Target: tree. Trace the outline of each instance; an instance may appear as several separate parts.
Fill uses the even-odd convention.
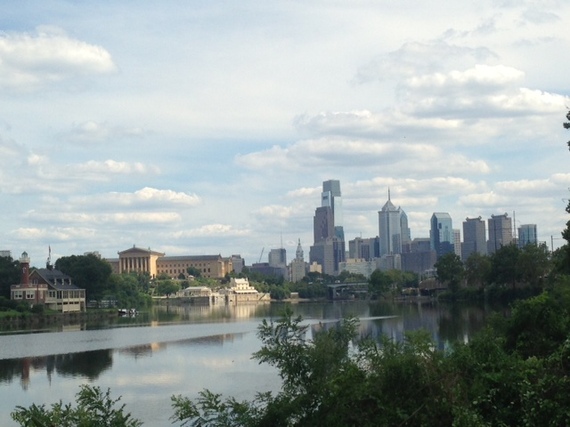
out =
[[[469,256],[465,262],[465,276],[468,286],[476,286],[481,289],[488,283],[491,270],[491,259],[486,255],[482,255],[476,252],[474,252]]]
[[[448,288],[453,298],[456,295],[464,275],[464,266],[459,256],[454,253],[447,253],[439,258],[439,259],[434,266],[436,270],[436,277],[440,283],[447,284]]]
[[[187,272],[188,274],[197,278],[201,276],[201,272],[198,268],[191,266],[187,268]]]
[[[540,286],[545,276],[550,270],[550,257],[548,249],[545,244],[527,244],[522,249],[517,260],[518,264],[517,267],[522,281],[527,284],[536,287]]]
[[[562,232],[562,236],[567,242],[561,249],[562,255],[560,258],[561,263],[557,266],[559,270],[567,273],[568,275],[570,272],[570,220],[568,220],[566,224],[566,228]],[[565,129],[570,129],[570,109],[566,115],[567,122],[564,122],[563,125]],[[568,203],[566,207],[566,212],[570,215],[570,199],[568,199]],[[568,146],[570,150],[570,141],[567,142]]]
[[[10,293],[11,285],[20,283],[21,275],[21,270],[19,262],[20,261],[14,260],[10,257],[4,257],[0,256],[0,295],[8,299],[11,297]]]
[[[392,279],[386,272],[376,269],[371,275],[368,281],[369,287],[369,292],[374,296],[379,296],[386,293],[390,291],[392,283]]]
[[[491,280],[498,285],[505,285],[510,284],[514,289],[517,282],[521,280],[522,275],[519,269],[519,258],[521,251],[515,244],[510,244],[501,247],[492,255],[491,259],[492,263],[491,276]]]
[[[60,258],[55,262],[55,268],[71,277],[74,284],[80,288],[85,289],[87,300],[95,300],[100,301],[110,286],[109,280],[112,273],[112,266],[107,262],[92,254],[78,256],[74,255]]]
[[[131,414],[124,411],[124,405],[116,407],[121,398],[111,400],[109,388],[104,394],[99,387],[86,385],[82,385],[80,391],[76,394],[77,399],[76,406],[69,404],[64,405],[61,401],[52,405],[50,409],[43,406],[32,405],[28,409],[20,406],[11,413],[12,419],[22,426],[33,427],[46,427],[50,426],[67,427],[81,426],[86,427],[138,427],[142,425],[141,421],[131,417]]]
[[[158,294],[160,295],[164,295],[168,297],[172,294],[176,293],[180,288],[179,285],[171,280],[159,280],[161,281],[157,281],[157,284],[155,289]]]

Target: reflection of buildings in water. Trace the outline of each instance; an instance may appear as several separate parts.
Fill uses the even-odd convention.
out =
[[[112,365],[112,361],[111,350],[98,350],[96,351],[35,357],[31,358],[11,359],[0,360],[0,380],[10,382],[19,377],[21,386],[24,390],[28,389],[31,383],[32,372],[39,372],[45,369],[50,384],[52,377],[54,371],[63,376],[81,376],[86,377],[92,380],[97,378],[104,370],[109,369]]]
[[[133,357],[134,359],[138,359],[140,357],[151,356],[153,352],[158,351],[166,347],[166,344],[162,343],[151,343],[149,344],[139,345],[121,349],[118,350],[119,353]]]
[[[136,359],[142,357],[152,356],[152,353],[165,350],[170,346],[183,346],[204,345],[221,346],[226,343],[234,342],[236,338],[245,335],[242,333],[231,333],[227,334],[220,334],[195,338],[164,342],[159,343],[157,342],[146,345],[142,345],[125,348],[117,350],[120,354],[132,357]]]
[[[238,318],[248,318],[255,317],[257,310],[257,303],[240,303],[242,304],[237,304],[231,307],[229,311],[233,312],[233,317]]]

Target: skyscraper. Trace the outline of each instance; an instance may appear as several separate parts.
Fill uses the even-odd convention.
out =
[[[388,189],[388,199],[379,213],[379,228],[380,250],[380,256],[401,253],[403,244],[410,242],[410,230],[408,226],[408,221],[407,216],[403,210],[399,207],[398,208],[391,202],[390,193]]]
[[[454,251],[454,237],[452,225],[452,219],[448,213],[440,212],[434,212],[431,218],[430,225],[430,245],[432,250],[435,250],[438,258],[446,254]]]
[[[487,247],[488,249],[488,254],[494,254],[500,247],[511,244],[513,239],[512,232],[512,222],[510,216],[506,213],[501,215],[492,215],[488,220],[488,230],[489,238]]]
[[[321,206],[324,207],[326,206],[331,207],[333,213],[334,223],[334,229],[336,237],[343,241],[344,241],[343,219],[342,212],[342,199],[339,180],[329,180],[323,182],[321,197]]]
[[[537,228],[536,224],[522,224],[518,229],[518,245],[521,249],[528,244],[538,244],[537,232]]]
[[[483,255],[487,254],[486,236],[485,223],[480,216],[476,218],[467,218],[463,223],[463,243],[461,247],[461,257],[463,261],[467,260],[471,254],[476,253]]]
[[[345,261],[345,252],[344,233],[342,225],[342,205],[340,189],[340,182],[336,180],[323,181],[323,190],[321,194],[321,206],[316,209],[314,219],[314,244],[310,248],[309,256],[311,263],[315,262],[321,265],[323,274],[335,275],[339,274],[339,263]]]

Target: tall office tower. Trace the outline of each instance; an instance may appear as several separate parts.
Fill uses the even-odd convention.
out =
[[[316,208],[313,224],[314,236],[314,243],[324,240],[328,238],[332,238],[335,234],[334,227],[334,218],[332,208],[327,206],[325,206]]]
[[[510,216],[506,213],[501,215],[492,215],[488,220],[488,233],[489,237],[487,249],[488,249],[488,254],[494,254],[500,247],[511,244],[513,240],[512,231],[512,222]]]
[[[408,219],[407,215],[401,207],[397,208],[400,210],[401,216],[400,220],[401,226],[401,244],[403,245],[410,244],[411,242],[411,232],[408,223]]]
[[[310,249],[310,263],[316,262],[322,266],[322,271],[324,274],[335,275],[339,274],[339,263],[345,261],[345,253],[344,234],[342,226],[342,206],[340,188],[340,182],[336,180],[331,180],[323,182],[323,191],[321,195],[321,202],[322,206],[316,209],[314,220],[314,244]]]
[[[453,229],[453,236],[454,252],[461,260],[461,234],[459,229]]]
[[[438,258],[446,254],[454,251],[454,240],[452,224],[452,219],[448,213],[438,212],[434,212],[431,218],[430,225],[430,243],[431,249],[435,251]]]
[[[331,207],[333,213],[335,234],[337,238],[344,241],[343,219],[342,214],[342,200],[339,180],[329,180],[323,182],[323,189],[321,195],[321,206],[324,207],[326,206]]]
[[[537,228],[536,224],[522,224],[518,229],[518,244],[519,248],[522,248],[528,244],[532,244],[536,245],[538,243],[537,232]]]
[[[403,244],[410,242],[410,231],[408,225],[407,215],[399,206],[397,209],[390,199],[390,192],[388,189],[388,200],[378,213],[379,220],[380,256],[392,254],[401,253]]]
[[[461,257],[464,262],[474,253],[477,253],[481,255],[487,255],[487,249],[485,223],[480,216],[476,218],[467,218],[463,223],[463,243],[461,247]]]
[[[268,256],[268,260],[269,266],[274,267],[282,267],[286,266],[287,262],[286,261],[286,249],[282,248],[278,249],[271,249]]]
[[[306,276],[307,270],[307,265],[304,260],[304,253],[299,239],[297,248],[296,253],[295,259],[293,259],[290,265],[290,278],[291,282],[295,283],[300,281]]]

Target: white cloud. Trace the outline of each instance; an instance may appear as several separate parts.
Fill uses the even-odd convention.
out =
[[[252,232],[246,228],[240,229],[228,224],[222,224],[218,223],[216,224],[207,224],[200,227],[171,233],[173,237],[178,239],[183,238],[210,237],[218,237],[222,236],[224,237],[247,236]]]
[[[118,138],[137,138],[144,137],[148,132],[142,128],[138,127],[126,128],[118,126],[112,126],[106,122],[88,121],[74,124],[71,130],[68,134],[64,134],[63,137],[68,140],[74,142],[98,142],[107,141]]]
[[[61,29],[53,27],[38,27],[34,33],[5,33],[0,36],[0,87],[22,88],[27,90],[52,82],[57,82],[80,75],[113,73],[116,68],[108,51],[101,47],[71,38]]]

